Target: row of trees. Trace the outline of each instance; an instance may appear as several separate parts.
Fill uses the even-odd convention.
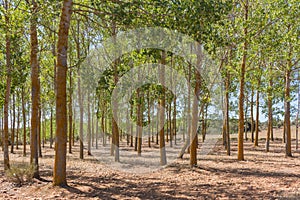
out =
[[[41,153],[41,143],[49,138],[51,148],[55,137],[55,150],[54,185],[66,185],[66,163],[67,141],[69,141],[69,153],[71,153],[76,135],[80,138],[80,158],[84,158],[83,141],[87,141],[89,155],[94,139],[98,147],[99,131],[105,145],[107,136],[112,138],[111,154],[115,156],[115,161],[119,161],[120,140],[126,135],[128,145],[134,146],[139,156],[142,152],[142,129],[129,127],[125,130],[121,130],[113,114],[118,112],[118,105],[111,106],[111,95],[120,78],[134,66],[150,62],[171,66],[178,73],[183,75],[190,82],[186,97],[181,97],[157,85],[147,84],[137,89],[133,94],[126,114],[140,127],[153,121],[157,122],[156,126],[163,127],[163,119],[167,118],[166,129],[153,129],[148,131],[148,147],[155,139],[161,150],[161,166],[167,163],[163,150],[167,142],[176,144],[179,134],[179,130],[183,129],[182,139],[186,142],[179,157],[182,157],[187,147],[190,153],[190,162],[192,166],[197,164],[197,131],[200,121],[202,140],[205,140],[205,134],[210,117],[207,113],[212,103],[209,97],[210,93],[196,67],[192,63],[169,52],[154,49],[138,50],[128,53],[113,61],[110,68],[103,72],[95,88],[91,88],[81,71],[85,59],[99,43],[107,38],[115,38],[119,32],[143,26],[158,26],[176,30],[191,37],[203,46],[213,60],[209,65],[217,65],[222,76],[223,110],[224,119],[223,126],[223,143],[230,156],[230,112],[237,111],[239,120],[238,129],[238,160],[244,160],[244,119],[257,126],[251,130],[251,140],[258,146],[259,114],[262,107],[268,118],[268,129],[266,141],[266,151],[270,151],[270,140],[272,140],[273,118],[277,114],[276,105],[284,114],[284,140],[286,144],[286,156],[292,156],[291,125],[291,102],[297,92],[299,57],[299,17],[300,4],[295,0],[287,2],[275,0],[258,1],[254,0],[228,1],[224,2],[216,1],[126,1],[75,1],[69,0],[48,2],[44,1],[25,1],[3,0],[1,4],[1,41],[6,45],[0,45],[1,82],[0,80],[1,100],[0,104],[3,123],[2,140],[4,155],[4,168],[9,170],[9,140],[12,153],[15,143],[18,147],[22,132],[23,155],[26,156],[26,142],[30,143],[30,162],[36,166],[35,178],[39,177],[38,158]],[[164,68],[160,68],[160,84],[165,82]],[[158,115],[159,121],[150,117],[155,111]],[[284,109],[280,109],[280,102],[284,102]],[[197,54],[199,61],[204,58]],[[196,47],[191,47],[191,51],[196,51]],[[236,96],[239,96],[236,108]],[[13,118],[9,124],[9,115]],[[84,113],[89,114],[85,119]],[[197,98],[192,99],[194,93]]]

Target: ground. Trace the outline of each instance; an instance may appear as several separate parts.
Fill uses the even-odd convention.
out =
[[[43,158],[40,159],[40,174],[43,180],[35,180],[31,183],[18,187],[8,181],[4,174],[3,170],[0,171],[0,199],[119,199],[300,199],[300,151],[295,151],[295,140],[293,140],[293,158],[288,158],[284,156],[284,145],[281,141],[281,134],[282,130],[277,129],[275,133],[277,139],[271,143],[269,154],[264,151],[265,143],[265,130],[260,133],[259,147],[254,147],[250,140],[245,141],[245,161],[237,161],[237,143],[236,139],[232,139],[232,156],[227,156],[220,142],[217,143],[212,152],[204,156],[198,156],[198,166],[191,168],[189,165],[188,155],[185,155],[183,160],[178,160],[164,168],[150,173],[142,174],[136,174],[117,171],[110,167],[101,163],[95,157],[86,155],[84,160],[79,160],[78,144],[74,146],[73,154],[68,154],[67,169],[67,174],[68,186],[62,188],[52,186],[52,179],[54,151],[47,146],[43,151]],[[20,149],[14,154],[10,154],[11,165],[21,162],[28,162],[28,158],[21,155],[22,149]],[[3,161],[1,160],[0,165],[0,169],[3,169]],[[0,155],[3,158],[3,151]]]

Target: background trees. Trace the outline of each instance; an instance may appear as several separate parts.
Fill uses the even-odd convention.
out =
[[[190,154],[190,165],[197,165],[197,149],[206,139],[207,130],[212,123],[212,116],[207,112],[212,104],[211,95],[202,79],[205,74],[199,74],[190,61],[179,57],[170,52],[154,49],[141,50],[127,53],[111,63],[110,67],[104,71],[94,87],[88,83],[95,78],[81,73],[83,62],[90,52],[109,37],[116,37],[118,32],[145,26],[156,26],[173,29],[188,35],[198,42],[215,62],[208,64],[220,66],[223,79],[223,142],[229,156],[231,152],[230,133],[238,133],[238,160],[245,160],[243,142],[249,137],[245,131],[245,120],[251,124],[251,139],[254,146],[258,146],[259,129],[263,129],[260,120],[265,113],[267,123],[266,152],[272,148],[273,126],[284,118],[283,140],[286,144],[286,156],[292,156],[293,145],[291,128],[294,117],[295,86],[298,82],[299,59],[299,3],[295,0],[285,2],[274,0],[257,1],[253,0],[233,1],[147,1],[75,1],[72,9],[72,1],[57,1],[47,2],[3,0],[1,4],[1,33],[0,59],[1,71],[0,92],[1,96],[0,103],[3,128],[1,127],[5,169],[9,169],[9,143],[13,152],[15,144],[22,144],[23,153],[26,157],[26,143],[30,143],[31,158],[36,167],[36,177],[38,177],[38,154],[42,151],[38,147],[41,143],[55,143],[56,156],[53,181],[55,185],[66,185],[66,146],[68,141],[70,154],[76,137],[80,139],[80,158],[84,159],[84,145],[88,146],[88,155],[93,155],[94,140],[98,149],[101,140],[103,146],[112,144],[111,151],[115,161],[120,161],[118,150],[124,143],[143,156],[144,141],[140,136],[147,133],[148,148],[159,146],[161,150],[161,165],[167,164],[164,147],[174,147],[180,141],[186,142],[180,156],[187,150]],[[142,87],[134,91],[126,112],[127,118],[135,122],[137,126],[128,125],[125,130],[118,127],[117,105],[111,105],[112,92],[123,75],[136,66],[147,62],[160,63],[169,66],[187,79],[190,84],[186,96],[181,96],[155,84]],[[198,64],[201,65],[203,57],[198,53]],[[165,75],[160,73],[161,83],[165,82]],[[140,126],[151,124],[146,130]],[[151,73],[145,70],[141,75]],[[237,118],[236,124],[230,123]],[[149,117],[156,113],[158,117]],[[78,88],[78,93],[73,91]],[[194,93],[196,98],[191,98]]]

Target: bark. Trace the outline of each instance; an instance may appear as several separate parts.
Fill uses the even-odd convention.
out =
[[[231,153],[230,134],[229,119],[229,98],[230,80],[230,74],[227,70],[226,72],[225,89],[225,124],[226,140],[226,150],[227,155],[230,155]]]
[[[177,115],[176,108],[176,96],[175,94],[173,102],[174,106],[173,117],[173,138],[172,138],[174,141],[175,146],[177,144],[176,139],[177,132],[176,131],[176,125],[177,127],[176,121],[177,123],[176,116]]]
[[[272,110],[273,112],[272,107],[272,90],[273,84],[272,77],[270,78],[269,82],[268,99],[267,98],[268,112],[268,126],[266,142],[266,152],[269,152],[270,140],[270,136],[272,132],[273,128],[273,119],[272,114],[273,116]],[[272,76],[272,72],[271,73],[270,71],[271,75]]]
[[[285,128],[286,134],[285,132],[286,140],[286,156],[291,157],[292,157],[291,146],[291,130],[290,113],[290,76],[291,72],[290,69],[287,69],[285,75],[286,84],[285,87]]]
[[[143,118],[142,101],[142,96],[143,96],[142,92],[140,88],[138,88],[137,91],[137,132],[138,146],[137,150],[138,154],[138,156],[141,156],[142,140],[142,133],[143,129],[142,126]],[[141,77],[141,72],[139,67],[138,72],[138,79],[142,78]]]
[[[67,126],[66,124],[67,120],[67,107],[66,88],[67,66],[67,60],[68,38],[69,29],[71,18],[73,0],[64,0],[63,3],[60,21],[59,28],[57,48],[57,73],[56,80],[57,84],[56,107],[56,137],[55,150],[56,148],[55,156],[54,171],[53,180],[53,184],[61,186],[67,185],[66,174],[66,158]]]
[[[3,147],[4,153],[3,151],[4,159],[4,170],[8,170],[10,167],[9,159],[9,155],[8,144],[9,146],[8,139],[9,135],[8,122],[8,108],[10,99],[11,81],[11,44],[10,37],[9,28],[7,28],[7,31],[5,36],[6,38],[6,73],[7,71],[6,82],[5,96],[4,105],[4,132],[2,142],[3,140]],[[6,9],[5,18],[5,24],[9,27],[10,20],[8,14],[9,5],[7,0],[5,2],[5,11]]]
[[[39,74],[38,51],[38,50],[37,27],[36,29],[37,19],[36,17],[37,13],[37,2],[34,0],[32,0],[32,8],[31,12],[32,16],[30,22],[30,30],[31,52],[30,58],[31,70],[31,98],[32,102],[31,119],[31,128],[30,147],[31,153],[30,162],[35,165],[35,171],[34,176],[35,178],[39,178],[38,155],[38,146],[39,124],[39,105],[40,101],[39,96],[40,91],[39,78]]]
[[[39,108],[38,123],[38,154],[40,158],[42,157],[42,153],[41,140],[41,108]]]
[[[252,87],[251,92],[251,105],[250,109],[251,121],[251,141],[253,144],[254,140],[254,129],[255,131],[254,126],[254,87]]]
[[[238,108],[239,106],[239,116],[238,135],[238,160],[244,160],[244,145],[243,141],[244,123],[244,97],[245,77],[246,67],[247,57],[247,53],[248,43],[246,38],[244,39],[243,50],[243,55],[241,67],[240,78],[240,88],[239,103]],[[244,21],[246,22],[248,19],[248,0],[246,0],[246,2],[244,6],[245,11],[244,16]],[[247,27],[245,27],[244,30],[244,37],[247,37],[248,33]]]
[[[51,106],[50,111],[50,148],[52,148],[53,142],[53,110]]]
[[[115,162],[119,162],[120,161],[119,154],[119,131],[117,123],[118,119],[117,120],[118,107],[117,103],[114,101],[113,109],[112,122],[112,140],[111,153],[114,153],[115,158]],[[118,58],[113,64],[114,82],[115,85],[117,85],[118,79]],[[116,25],[115,21],[113,21],[112,28],[112,34],[114,42],[116,42],[116,34],[117,32]]]
[[[298,106],[296,120],[296,134],[295,132],[296,136],[296,150],[298,150],[298,145],[299,129],[298,131],[299,127],[299,120],[300,104],[300,87],[299,80],[300,82],[299,76],[300,74],[298,70],[298,83],[297,88],[298,102]]]
[[[69,70],[69,82],[70,86],[69,91],[69,105],[68,103],[69,124],[69,153],[72,154],[72,139],[73,127],[73,123],[72,118],[73,120],[72,105],[72,99],[73,91],[72,74],[72,70]]]
[[[130,147],[133,147],[133,125],[131,122],[130,131]],[[130,116],[132,120],[133,112],[133,106],[131,103],[130,108]]]
[[[248,91],[246,94],[246,106],[245,110],[244,114],[245,112],[244,116],[245,122],[247,125],[248,126],[248,117],[247,119],[248,113],[247,115],[249,103],[248,102]],[[246,127],[244,129],[244,138],[247,142],[248,138],[248,127]]]
[[[258,146],[259,134],[259,108],[260,104],[259,99],[260,93],[259,89],[260,85],[260,80],[258,80],[258,86],[256,96],[256,116],[255,131],[255,142],[254,146]]]
[[[91,152],[91,118],[90,103],[91,103],[90,100],[90,95],[89,92],[87,96],[88,104],[88,108],[87,106],[88,112],[88,119],[87,124],[88,122],[87,126],[88,125],[87,135],[88,151],[88,155],[92,155]]]
[[[16,137],[16,149],[19,149],[19,141],[20,129],[19,131],[20,127],[20,105],[18,105],[17,110],[17,122]],[[18,94],[18,101],[19,103],[20,99],[19,97],[20,97]]]
[[[197,164],[197,130],[199,118],[199,101],[201,86],[201,81],[200,68],[202,61],[202,56],[201,47],[200,45],[196,47],[197,49],[197,65],[195,71],[195,82],[194,95],[192,109],[192,123],[190,137],[191,142],[190,147],[190,165],[192,166],[196,166]]]
[[[173,145],[173,141],[172,128],[173,130],[172,123],[172,116],[171,118],[172,114],[172,104],[170,101],[168,108],[169,109],[168,113],[169,117],[168,115],[169,121],[169,129],[170,139],[169,137],[170,147],[174,146]]]
[[[95,143],[96,147],[95,145],[96,149],[98,149],[98,143],[99,129],[99,119],[97,115],[96,120],[96,126],[95,139]]]
[[[16,117],[15,108],[15,93],[13,93],[12,104],[12,113],[13,111],[12,118],[12,125],[11,140],[11,153],[14,153],[15,136],[15,121]]]
[[[26,154],[26,141],[27,143],[26,138],[26,116],[25,101],[25,95],[24,86],[22,86],[21,98],[22,102],[22,109],[23,125],[23,155],[25,158]]]
[[[151,129],[150,125],[151,121],[151,113],[150,98],[150,87],[147,92],[147,106],[148,104],[147,110],[148,126],[148,146],[150,149],[151,145]]]
[[[165,143],[164,122],[165,124],[165,92],[163,88],[162,94],[159,100],[159,103],[160,105],[158,113],[159,113],[159,129],[160,127],[159,134],[159,138],[160,156],[160,165],[163,166],[167,164],[166,154]],[[164,65],[166,64],[166,53],[164,50],[162,53],[161,64],[159,72],[159,80],[161,85],[164,86],[165,84],[165,69]]]

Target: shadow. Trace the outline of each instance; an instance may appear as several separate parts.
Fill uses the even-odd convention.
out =
[[[133,180],[137,182],[135,182],[126,180],[121,177],[117,177],[117,175],[114,175],[94,177],[72,175],[67,178],[72,180],[67,187],[63,188],[70,192],[78,195],[85,198],[94,198],[98,197],[102,199],[106,199],[133,198],[133,197],[143,199],[171,199],[180,200],[189,199],[186,197],[175,197],[176,193],[176,189],[177,185],[169,183],[167,184],[170,189],[162,191],[161,188],[165,188],[162,186],[166,186],[166,183],[159,181],[148,183],[142,182],[144,181],[139,179]],[[91,188],[87,191],[80,190],[78,187],[88,187]],[[84,180],[84,182],[76,182],[77,179]]]

